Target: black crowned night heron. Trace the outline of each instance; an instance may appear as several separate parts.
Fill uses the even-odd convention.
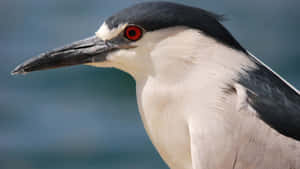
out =
[[[243,48],[220,23],[221,17],[208,11],[192,7],[166,2],[146,2],[126,9],[107,19],[93,37],[79,41],[65,47],[44,53],[35,58],[29,60],[17,67],[12,73],[16,74],[71,65],[85,64],[100,67],[114,67],[129,73],[136,81],[136,90],[139,109],[145,128],[154,145],[169,167],[173,169],[300,169],[300,93],[287,82]]]

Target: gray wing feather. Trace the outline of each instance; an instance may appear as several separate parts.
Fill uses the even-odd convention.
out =
[[[255,61],[257,64],[257,69],[251,70],[246,70],[246,74],[241,74],[241,75],[237,82],[242,85],[249,90],[247,93],[248,97],[248,101],[251,106],[255,109],[260,119],[262,120],[271,127],[276,130],[280,133],[284,135],[300,141],[300,97],[299,92],[292,88],[274,73],[256,60]]]

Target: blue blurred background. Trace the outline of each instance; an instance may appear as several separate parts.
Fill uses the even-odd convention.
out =
[[[100,69],[84,66],[79,66],[33,73],[23,76],[10,76],[10,72],[16,65],[29,58],[47,50],[93,35],[105,18],[123,8],[144,0],[86,0],[0,0],[0,114],[0,169],[112,169],[166,169],[167,167],[156,152],[146,134],[138,114],[135,96],[135,84],[133,79],[125,73],[112,69]],[[220,14],[225,14],[229,20],[223,23],[241,43],[245,47],[270,66],[295,86],[300,89],[299,65],[300,61],[300,50],[299,46],[300,32],[300,21],[299,0],[251,0],[246,1],[232,0],[221,1],[217,0],[177,0],[176,2],[183,3],[207,9]]]

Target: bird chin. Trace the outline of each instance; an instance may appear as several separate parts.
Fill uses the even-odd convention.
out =
[[[96,67],[105,68],[109,68],[114,67],[112,63],[108,61],[104,61],[106,62],[93,62],[84,64],[84,65]]]

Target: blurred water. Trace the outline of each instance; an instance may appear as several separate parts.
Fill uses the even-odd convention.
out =
[[[145,133],[137,111],[134,80],[125,73],[112,69],[98,69],[84,66],[80,66],[34,73],[24,76],[10,76],[9,72],[18,64],[28,58],[46,50],[92,35],[100,25],[105,18],[123,8],[142,0],[135,0],[128,1],[114,0],[107,1],[99,0],[82,1],[78,0],[46,0],[42,1],[34,0],[0,0],[0,17],[1,21],[0,34],[0,157],[0,169],[76,169],[82,168],[89,169],[102,168],[109,169],[126,168],[130,169],[139,168],[147,169],[153,168],[160,169],[167,168],[154,149]],[[299,68],[299,60],[300,48],[298,47],[300,36],[299,6],[300,2],[295,0],[284,1],[280,0],[255,0],[247,1],[229,0],[221,2],[216,0],[191,0],[181,1],[175,1],[204,8],[227,16],[230,20],[223,23],[244,46],[274,69],[298,88],[300,87]]]

